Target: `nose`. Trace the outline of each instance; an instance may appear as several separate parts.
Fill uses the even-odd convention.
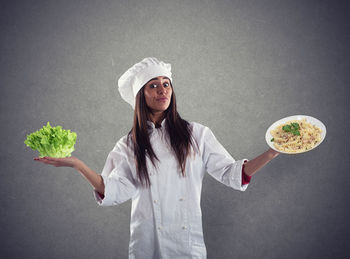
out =
[[[158,88],[158,94],[162,94],[162,93],[166,94],[167,93],[167,89],[162,85],[159,87]]]

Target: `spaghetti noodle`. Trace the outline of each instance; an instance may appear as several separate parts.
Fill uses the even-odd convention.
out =
[[[270,140],[274,142],[274,146],[277,150],[282,151],[288,153],[299,153],[307,151],[311,149],[317,145],[321,140],[321,136],[322,130],[316,126],[306,121],[305,117],[304,119],[300,120],[291,120],[285,123],[278,126],[273,130],[271,130],[272,140]],[[285,129],[288,124],[294,125],[298,122],[299,128],[298,130],[300,134],[296,134],[292,132],[287,132]]]

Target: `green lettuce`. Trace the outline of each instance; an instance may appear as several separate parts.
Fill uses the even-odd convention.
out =
[[[26,145],[34,150],[38,150],[40,153],[40,157],[45,157],[45,156],[58,158],[69,157],[74,150],[74,146],[76,142],[77,137],[76,133],[69,130],[65,130],[60,126],[52,127],[48,121],[47,123],[48,124],[39,130],[28,135],[26,140],[24,142]]]

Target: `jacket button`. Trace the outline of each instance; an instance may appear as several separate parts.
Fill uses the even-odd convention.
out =
[[[186,228],[186,226],[184,226],[181,228],[185,230]]]
[[[184,201],[184,199],[182,198],[180,198],[179,201]]]

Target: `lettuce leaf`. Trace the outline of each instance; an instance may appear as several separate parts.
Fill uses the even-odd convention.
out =
[[[52,127],[48,121],[47,123],[48,124],[39,130],[27,135],[27,139],[24,142],[26,145],[34,150],[38,150],[40,154],[40,157],[46,157],[44,156],[60,158],[66,157],[70,157],[72,152],[75,150],[74,147],[77,138],[77,134],[69,130],[65,130],[60,126]]]

